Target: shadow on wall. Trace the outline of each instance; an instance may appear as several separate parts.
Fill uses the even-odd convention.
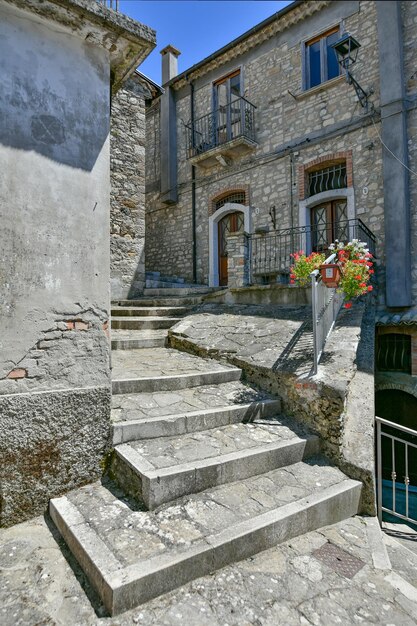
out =
[[[87,59],[81,66],[80,71],[91,75],[77,77],[77,73],[69,68],[65,78],[65,67],[61,62],[62,76],[58,75],[55,67],[48,75],[44,73],[40,80],[32,76],[28,68],[19,70],[7,61],[0,66],[5,83],[0,93],[0,145],[27,152],[32,151],[59,163],[87,171],[91,171],[109,135],[110,97],[109,90],[102,86],[108,84],[108,67],[106,57],[88,44],[84,44],[80,50]],[[86,81],[91,85],[97,84],[97,89],[85,89]],[[65,88],[62,87],[62,81],[66,81]]]

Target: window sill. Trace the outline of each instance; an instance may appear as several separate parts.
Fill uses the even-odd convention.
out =
[[[297,100],[306,98],[311,95],[315,94],[332,87],[333,86],[341,81],[345,81],[346,80],[344,75],[339,75],[341,76],[336,77],[318,85],[309,89],[303,91],[296,95]]]

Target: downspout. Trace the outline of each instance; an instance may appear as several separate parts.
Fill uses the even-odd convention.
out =
[[[192,207],[191,205],[192,213],[192,257],[193,279],[193,283],[197,283],[197,257],[196,234],[196,184],[195,179],[196,169],[193,164],[191,167],[191,199]],[[195,118],[194,105],[194,83],[190,82],[190,104],[192,141],[192,145],[194,148],[194,122]]]
[[[293,253],[296,251],[294,243],[294,203],[293,190],[294,176],[293,172],[294,162],[294,156],[292,152],[290,152],[290,210],[290,217],[291,223],[290,221],[291,233],[291,250]]]

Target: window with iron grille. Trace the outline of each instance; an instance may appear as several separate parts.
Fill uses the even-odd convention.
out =
[[[216,211],[228,203],[236,203],[245,205],[246,199],[246,195],[244,191],[237,191],[224,196],[215,202],[215,209]]]
[[[347,183],[346,162],[338,164],[308,173],[308,195],[312,196],[325,191],[336,189],[347,188]]]
[[[411,335],[395,333],[388,333],[386,334],[378,335],[377,341],[376,362],[376,368],[380,371],[396,371],[411,374]]]

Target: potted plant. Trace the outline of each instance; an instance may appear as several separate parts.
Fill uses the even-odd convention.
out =
[[[313,253],[306,255],[301,251],[291,254],[294,262],[290,269],[290,284],[297,284],[301,286],[307,286],[310,281],[310,273],[319,268],[323,282],[327,287],[338,288],[339,293],[344,293],[345,299],[345,308],[350,308],[352,304],[352,299],[371,291],[373,287],[369,284],[373,273],[372,255],[364,242],[354,239],[346,244],[337,240],[329,246],[329,253],[336,253],[336,262],[332,264],[324,264],[326,256],[324,253]]]
[[[338,286],[341,279],[341,274],[340,265],[337,263],[331,263],[327,264],[324,264],[319,267],[322,280],[327,288],[335,288]]]
[[[374,274],[372,256],[364,242],[360,242],[358,239],[354,239],[346,244],[337,241],[329,247],[336,253],[341,274],[339,285],[339,292],[343,292],[345,297],[345,308],[350,308],[352,304],[351,300],[372,291],[373,287],[369,284],[372,276]]]
[[[290,269],[290,284],[292,285],[296,283],[300,286],[308,286],[310,283],[310,275],[314,270],[319,269],[326,259],[325,254],[313,252],[309,255],[305,255],[303,251],[301,250],[290,255],[293,258],[294,262]]]

